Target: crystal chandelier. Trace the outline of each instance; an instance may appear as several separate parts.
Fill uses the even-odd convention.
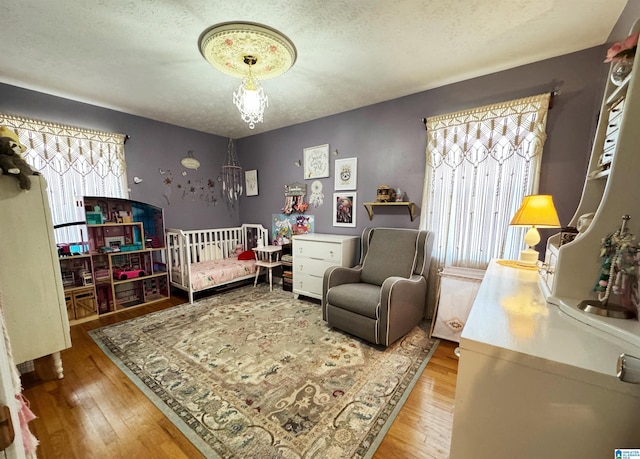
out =
[[[229,138],[227,150],[227,156],[225,161],[222,166],[222,193],[227,200],[231,203],[235,203],[242,194],[243,190],[243,171],[237,156],[233,140]]]
[[[225,74],[242,79],[240,86],[233,94],[233,101],[240,112],[243,119],[252,130],[257,122],[263,122],[264,111],[268,104],[268,99],[259,81],[279,76],[291,68],[297,57],[296,48],[288,38],[276,30],[260,24],[245,22],[227,22],[214,25],[203,32],[198,41],[201,54],[215,68]]]
[[[254,56],[244,56],[244,62],[249,66],[248,76],[244,78],[237,91],[233,93],[233,101],[240,112],[242,119],[249,124],[249,129],[254,129],[256,122],[263,122],[264,109],[268,106],[268,98],[264,93],[264,91],[258,80],[253,75],[252,70],[252,66],[256,64],[257,60]]]

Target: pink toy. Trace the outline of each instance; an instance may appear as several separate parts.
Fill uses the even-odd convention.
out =
[[[142,277],[146,275],[145,271],[141,269],[131,269],[115,268],[113,272],[114,279],[123,280],[131,279],[138,277]]]

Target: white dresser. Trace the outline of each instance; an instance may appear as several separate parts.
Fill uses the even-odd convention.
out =
[[[352,267],[356,262],[356,250],[360,238],[355,236],[324,234],[306,234],[293,236],[293,290],[294,294],[307,296],[321,300],[322,294],[323,275],[326,269],[334,265]]]
[[[461,336],[450,459],[495,459],[516,457],[530,459],[567,457],[594,458],[613,457],[616,448],[637,448],[640,444],[640,385],[620,381],[616,376],[618,356],[622,353],[640,357],[640,325],[638,321],[607,318],[585,313],[574,307],[572,311],[546,302],[539,285],[537,271],[502,266],[493,261],[487,270]],[[610,334],[614,323],[627,327],[627,333]],[[596,327],[595,320],[602,320],[602,327]]]

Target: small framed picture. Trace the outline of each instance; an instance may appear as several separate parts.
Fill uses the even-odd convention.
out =
[[[258,196],[258,187],[257,170],[246,170],[245,174],[246,196]]]
[[[321,178],[330,176],[329,165],[329,144],[319,146],[304,148],[304,179],[310,179]]]
[[[356,227],[356,193],[354,192],[333,193],[333,226],[344,227]]]
[[[336,191],[341,190],[355,190],[357,187],[357,158],[347,158],[335,160],[334,183],[334,188]]]

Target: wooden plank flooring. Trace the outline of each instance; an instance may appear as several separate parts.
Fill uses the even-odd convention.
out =
[[[24,394],[38,418],[30,423],[31,430],[39,440],[38,457],[42,459],[136,458],[173,459],[203,457],[184,435],[174,426],[104,354],[86,333],[90,330],[182,303],[188,300],[179,293],[168,301],[135,308],[71,327],[72,348],[62,352],[65,379],[55,380],[49,357],[35,361],[36,371],[23,375]],[[442,341],[377,451],[373,459],[436,458],[440,459],[448,457],[451,433],[458,361],[453,352],[457,343]]]

